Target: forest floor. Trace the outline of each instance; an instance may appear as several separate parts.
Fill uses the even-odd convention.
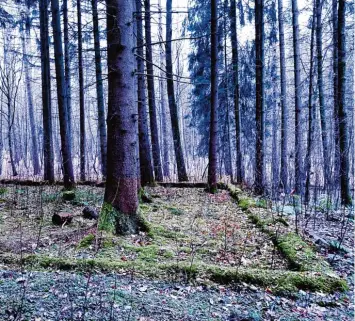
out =
[[[255,198],[238,189],[221,190],[216,194],[208,194],[201,188],[174,188],[156,187],[146,188],[152,202],[140,204],[140,212],[150,225],[150,232],[120,237],[98,230],[96,221],[83,219],[82,212],[87,205],[99,210],[103,197],[103,188],[80,185],[76,191],[74,201],[64,201],[61,186],[40,186],[32,187],[3,185],[0,189],[0,320],[11,320],[250,320],[353,320],[353,261],[354,255],[353,220],[345,215],[337,219],[326,220],[326,214],[320,210],[310,217],[299,216],[297,221],[299,234],[295,234],[295,216],[286,211],[288,205],[282,204],[275,209],[268,201]],[[52,223],[52,214],[60,212],[73,214],[72,223],[57,226]]]

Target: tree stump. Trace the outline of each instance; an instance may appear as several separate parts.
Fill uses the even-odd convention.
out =
[[[53,224],[58,225],[69,224],[72,222],[73,216],[71,213],[64,212],[61,212],[53,214],[52,219]]]

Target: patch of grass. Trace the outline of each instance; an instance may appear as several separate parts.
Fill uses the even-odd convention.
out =
[[[267,206],[267,200],[265,199],[259,199],[255,202],[255,206],[261,208],[265,208],[266,210]]]
[[[174,239],[182,239],[186,236],[181,233],[169,230],[159,225],[155,225],[151,224],[150,226],[150,230],[147,235],[153,239],[161,238]]]
[[[94,240],[95,240],[95,236],[91,233],[87,235],[82,238],[78,244],[77,248],[79,249],[86,248],[93,244]]]
[[[54,202],[59,198],[60,194],[61,193],[42,193],[42,201],[45,203],[49,203]]]

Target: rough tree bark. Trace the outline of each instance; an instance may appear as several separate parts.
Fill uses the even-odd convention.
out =
[[[164,84],[163,77],[165,77],[165,71],[161,70],[159,82],[160,92],[160,99],[161,121],[161,129],[162,127],[161,134],[162,138],[163,160],[163,171],[164,177],[170,177],[170,172],[169,149],[169,138],[168,134],[167,109],[165,96],[166,94],[166,88]],[[163,39],[162,16],[162,11],[161,0],[158,0],[159,14],[158,22],[159,28],[159,33],[160,41],[164,40]],[[160,54],[159,52],[160,60],[160,67],[164,70],[164,56],[163,43],[160,46]]]
[[[49,181],[50,183],[54,182],[54,157],[53,150],[51,104],[51,90],[50,67],[49,44],[49,39],[48,4],[48,0],[39,0],[40,18],[40,23],[41,67],[42,93],[43,124],[43,144],[44,166],[44,180]]]
[[[107,177],[103,208],[99,224],[102,229],[109,223],[114,224],[116,233],[123,234],[129,234],[138,232],[141,222],[140,218],[137,212],[138,206],[138,185],[139,177],[137,160],[138,146],[137,142],[138,132],[138,109],[136,101],[134,72],[135,68],[135,60],[133,49],[135,45],[133,15],[135,8],[135,0],[106,0],[107,16],[108,73],[108,122]]]
[[[264,25],[263,16],[264,0],[256,0],[255,7],[255,24],[256,36],[255,40],[256,54],[256,135],[255,158],[256,163],[255,166],[255,178],[254,185],[255,193],[262,194],[264,190],[264,152],[263,154],[264,146],[264,83],[263,84],[264,76]]]
[[[57,0],[51,0],[52,18],[52,23],[54,43],[55,65],[56,72],[57,94],[58,103],[59,119],[61,142],[61,150],[64,181],[64,187],[69,190],[75,186],[71,153],[71,148],[69,130],[69,120],[67,104],[66,87],[64,72],[63,54],[61,30],[60,18],[59,1]]]
[[[316,9],[314,5],[312,20],[311,40],[310,51],[310,63],[309,82],[308,105],[308,129],[307,150],[305,160],[305,172],[306,176],[305,191],[305,203],[308,204],[310,199],[310,189],[311,167],[311,155],[313,140],[312,136],[314,132],[314,120],[315,120],[313,116],[314,112],[313,98],[314,90],[313,86],[314,70],[314,39],[316,20],[316,15],[315,17]]]
[[[218,125],[217,123],[218,119],[217,115],[218,101],[218,20],[217,16],[218,8],[218,0],[211,0],[211,95],[210,118],[210,128],[209,151],[208,181],[209,190],[213,193],[217,191],[217,149],[218,129]]]
[[[329,167],[330,161],[328,148],[327,133],[326,119],[325,108],[324,93],[323,78],[323,59],[322,36],[322,0],[316,0],[316,30],[317,64],[317,79],[319,100],[319,104],[321,124],[321,135],[323,151],[323,164],[324,186],[329,186],[330,180],[330,176]]]
[[[154,80],[153,62],[151,41],[151,23],[150,4],[150,0],[144,0],[145,17],[145,21],[146,61],[147,74],[148,96],[149,105],[150,121],[151,136],[152,144],[152,150],[154,167],[155,179],[158,181],[163,181],[163,175],[160,154],[160,148],[158,128],[157,118],[156,103]]]
[[[71,116],[72,112],[71,103],[71,81],[70,66],[71,62],[70,51],[69,28],[68,11],[68,0],[63,0],[62,13],[63,11],[63,23],[64,57],[64,61],[65,67],[64,71],[65,75],[66,96],[67,104],[66,102],[67,110],[68,125],[69,139],[70,137],[69,143],[72,148],[71,144],[72,134],[72,122]]]
[[[238,64],[239,64],[238,57],[238,45],[237,30],[236,7],[236,0],[231,0],[230,8],[231,34],[232,55],[233,75],[232,75],[234,90],[234,110],[235,118],[236,140],[236,175],[235,179],[236,183],[240,184],[243,180],[242,171],[242,163],[241,140],[241,121],[240,117],[239,94],[239,87]]]
[[[333,45],[332,43],[333,51],[332,63],[333,67],[333,110],[334,132],[334,168],[333,179],[335,187],[339,187],[340,169],[340,161],[339,138],[339,130],[338,107],[338,46],[338,36],[337,32],[338,20],[338,0],[332,0],[332,24],[333,32],[332,37]]]
[[[301,80],[300,76],[301,71],[300,56],[299,31],[299,24],[298,20],[299,12],[298,7],[297,0],[292,0],[292,16],[293,38],[294,67],[295,89],[295,193],[302,193],[302,158],[301,149],[302,137],[301,114]]]
[[[79,80],[80,114],[80,180],[85,181],[86,149],[86,143],[85,122],[85,112],[84,89],[83,65],[82,34],[81,11],[81,2],[77,1],[78,38],[78,66]]]
[[[35,119],[34,112],[34,108],[32,90],[29,64],[27,52],[27,47],[29,43],[28,40],[30,36],[30,24],[28,20],[30,19],[29,14],[29,8],[27,8],[26,18],[25,25],[25,33],[22,34],[21,38],[22,44],[24,65],[25,77],[26,88],[28,108],[28,112],[31,134],[31,155],[34,175],[38,175],[40,172],[39,156],[38,150],[37,135]]]
[[[343,205],[350,206],[352,202],[350,191],[348,174],[349,172],[349,166],[348,147],[349,143],[348,139],[348,135],[347,114],[345,97],[346,93],[345,91],[346,79],[346,48],[345,25],[345,0],[339,0],[338,5],[338,56],[338,86],[337,90],[338,96],[338,109],[339,131],[339,141],[340,163],[340,174],[341,196],[341,201]]]
[[[166,70],[167,86],[168,98],[170,113],[172,129],[175,157],[177,166],[178,180],[181,181],[188,181],[188,179],[183,152],[179,125],[178,112],[175,97],[173,77],[172,54],[171,40],[172,38],[172,0],[167,0],[166,7],[167,12],[166,15],[166,42],[165,46],[166,58]]]
[[[287,147],[288,141],[288,116],[286,82],[286,65],[285,50],[284,27],[284,20],[283,5],[282,0],[278,0],[278,11],[279,33],[280,64],[280,72],[281,94],[280,100],[281,106],[281,165],[280,182],[280,186],[283,191],[287,191],[288,185],[288,151]]]
[[[142,19],[143,21],[142,12],[142,7],[141,0],[136,0],[137,35],[137,62],[138,80],[137,78],[138,86],[138,112],[139,122],[138,126],[139,138],[139,149],[140,171],[140,177],[141,186],[143,186],[154,183],[154,174],[152,164],[152,159],[150,147],[149,133],[147,112],[146,97],[145,86],[144,67],[143,54],[143,32]]]
[[[92,8],[93,22],[94,44],[95,57],[96,79],[97,105],[98,119],[98,125],[100,140],[101,164],[101,168],[102,174],[105,179],[106,175],[107,151],[107,137],[106,130],[105,109],[103,89],[102,71],[101,56],[100,41],[97,4],[98,0],[91,0]]]

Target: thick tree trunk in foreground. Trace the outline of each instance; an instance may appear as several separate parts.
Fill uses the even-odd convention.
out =
[[[61,150],[64,181],[64,186],[66,189],[70,189],[74,187],[74,178],[72,160],[68,120],[69,120],[66,95],[66,86],[64,72],[63,54],[62,43],[60,19],[59,2],[58,0],[51,0],[52,16],[52,23],[54,43],[55,65],[56,72],[57,92],[59,119],[61,142]]]
[[[231,36],[232,54],[233,76],[232,75],[234,90],[234,110],[235,118],[236,140],[236,175],[235,179],[238,184],[242,183],[243,179],[242,174],[242,167],[241,136],[241,121],[240,116],[239,93],[239,87],[238,64],[239,64],[238,57],[238,48],[237,29],[236,6],[236,0],[231,0],[230,9],[230,20]]]
[[[255,24],[256,36],[255,40],[256,54],[256,136],[255,159],[256,162],[254,187],[256,194],[262,194],[264,190],[264,118],[264,86],[263,82],[264,78],[264,27],[263,16],[264,0],[256,0],[255,7]]]
[[[27,52],[26,47],[28,45],[28,41],[30,34],[30,27],[26,22],[26,34],[22,34],[21,38],[22,42],[23,55],[26,87],[27,98],[28,108],[28,113],[30,125],[31,135],[31,155],[34,175],[38,175],[40,172],[39,156],[37,139],[36,122],[35,124],[34,109],[32,91],[31,81],[30,74],[30,68],[28,60]],[[31,17],[26,17],[29,19]]]
[[[81,2],[77,0],[77,8],[78,30],[78,61],[79,81],[80,113],[80,180],[85,182],[85,174],[86,156],[85,151],[86,153],[86,144],[85,121],[85,113],[84,90],[83,64],[82,38],[82,34],[81,11]]]
[[[180,181],[188,181],[188,179],[183,152],[180,133],[178,113],[176,101],[175,97],[173,77],[172,54],[172,48],[171,44],[172,34],[172,0],[167,0],[166,30],[166,70],[167,86],[169,106],[171,119],[174,148],[177,167],[178,179]]]
[[[323,165],[324,183],[324,187],[329,186],[330,182],[330,174],[329,167],[330,161],[328,148],[327,133],[326,119],[325,108],[324,93],[323,82],[323,59],[322,36],[322,5],[321,0],[316,0],[316,33],[317,55],[317,68],[318,76],[317,80],[318,88],[319,100],[319,104],[321,123],[321,133],[323,152]]]
[[[101,171],[104,178],[106,177],[107,149],[106,121],[105,116],[105,108],[103,90],[102,70],[101,59],[100,39],[98,18],[97,3],[98,0],[91,0],[92,8],[93,22],[94,44],[95,57],[96,79],[97,105],[98,117],[98,125],[100,140],[101,164]]]
[[[339,0],[338,13],[338,85],[338,109],[339,131],[339,140],[340,162],[340,174],[341,196],[341,201],[343,205],[348,206],[352,204],[349,183],[349,179],[348,175],[349,171],[349,161],[348,152],[349,148],[347,118],[345,94],[346,94],[345,88],[346,82],[346,52],[345,21],[345,0]]]
[[[315,118],[313,117],[314,113],[313,96],[314,90],[313,86],[314,68],[314,39],[316,19],[315,12],[317,10],[313,9],[312,26],[311,35],[310,58],[310,63],[309,82],[308,105],[308,133],[307,150],[305,160],[305,172],[306,176],[305,193],[305,203],[308,204],[310,199],[310,189],[311,167],[311,154],[313,141],[314,125]]]
[[[298,7],[297,0],[292,0],[292,14],[293,36],[294,65],[295,91],[295,191],[297,194],[302,193],[302,160],[301,149],[302,137],[301,114],[301,80],[300,76],[301,70],[300,55],[299,32],[299,24],[298,20],[299,12]]]
[[[160,149],[158,127],[157,119],[156,102],[154,82],[153,59],[152,55],[151,24],[151,19],[150,8],[151,10],[150,0],[144,0],[145,18],[145,30],[146,52],[147,83],[148,87],[149,112],[150,114],[150,123],[152,146],[153,158],[155,178],[158,181],[163,181],[163,175],[160,154]]]
[[[217,22],[218,3],[217,5],[218,0],[211,0],[211,96],[210,119],[210,129],[209,152],[208,180],[208,184],[210,192],[216,192],[217,188],[217,149],[218,129],[218,125],[217,123],[218,119],[217,115],[218,101],[218,20]]]
[[[134,25],[132,21],[135,8],[135,1],[117,0],[106,0],[107,12],[107,34],[108,56],[108,131],[107,176],[103,210],[101,214],[100,223],[101,228],[105,228],[106,223],[113,223],[118,234],[129,234],[139,232],[140,220],[137,213],[138,205],[138,183],[139,179],[137,162],[138,146],[138,112],[136,100],[134,75],[135,67],[135,59],[133,51],[135,44]]]
[[[278,0],[278,9],[279,31],[280,62],[280,72],[281,92],[281,96],[280,100],[281,104],[281,167],[280,182],[280,186],[283,191],[287,191],[288,185],[288,151],[287,147],[288,135],[288,116],[286,82],[286,65],[285,50],[284,27],[284,17],[282,0]]]
[[[147,112],[146,97],[145,86],[144,67],[143,54],[143,43],[142,8],[141,0],[136,0],[137,28],[137,62],[138,80],[137,78],[138,86],[138,110],[139,124],[138,128],[139,134],[139,153],[140,167],[141,185],[143,186],[154,183],[154,176],[152,164],[152,159],[150,147],[149,133]]]
[[[51,95],[50,63],[49,48],[49,36],[48,32],[49,28],[48,17],[48,0],[40,0],[39,3],[40,13],[40,17],[41,61],[42,92],[43,125],[43,144],[44,166],[44,180],[49,181],[50,183],[54,182],[54,156],[53,149],[52,130]]]

